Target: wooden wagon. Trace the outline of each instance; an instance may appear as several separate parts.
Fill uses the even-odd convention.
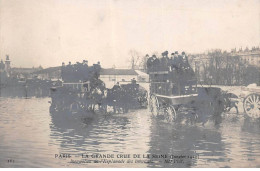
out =
[[[163,115],[167,121],[171,122],[175,120],[177,115],[177,111],[180,105],[187,105],[192,103],[196,100],[198,95],[197,88],[196,79],[191,79],[187,80],[186,77],[181,77],[181,74],[168,71],[159,71],[155,72],[149,72],[150,80],[150,94],[149,107],[151,112],[155,116]]]

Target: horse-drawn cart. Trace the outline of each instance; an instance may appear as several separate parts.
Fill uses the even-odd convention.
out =
[[[195,112],[185,112],[191,114],[193,118],[197,118],[199,114],[200,115],[214,115],[223,112],[224,100],[221,93],[221,88],[214,88],[210,87],[206,88],[197,86],[197,82],[194,71],[189,65],[187,57],[184,52],[179,56],[177,52],[169,59],[167,55],[168,52],[163,54],[162,58],[157,58],[154,56],[148,59],[147,63],[150,82],[150,94],[149,107],[152,114],[157,117],[162,117],[166,120],[170,122],[174,121],[179,115],[180,108],[187,111],[191,109]]]
[[[146,108],[147,106],[147,91],[142,87],[138,84],[134,83],[128,83],[130,84],[116,85],[111,89],[107,89],[107,92],[103,101],[102,106],[105,106],[106,110],[105,110],[108,114],[108,107],[112,107],[113,109],[113,113],[127,113],[129,109],[135,109]]]
[[[56,111],[62,111],[73,114],[80,113],[86,114],[87,113],[110,113],[109,108],[113,108],[113,113],[121,113],[119,112],[127,113],[129,109],[138,109],[147,106],[147,91],[137,84],[132,82],[128,84],[122,85],[116,85],[111,89],[106,88],[105,83],[99,79],[101,65],[94,65],[89,67],[88,65],[83,63],[84,64],[66,65],[68,66],[62,65],[62,85],[57,87],[51,87],[51,105],[50,110],[55,112]]]
[[[177,111],[180,106],[184,105],[188,105],[194,103],[198,96],[197,89],[196,80],[186,80],[185,84],[180,84],[179,79],[175,80],[168,79],[166,80],[161,80],[168,77],[165,75],[173,74],[175,73],[170,72],[151,72],[150,74],[149,72],[150,78],[150,102],[149,104],[150,110],[154,116],[164,115],[165,119],[170,122],[171,122],[175,120],[177,116]],[[160,78],[160,80],[156,79]]]

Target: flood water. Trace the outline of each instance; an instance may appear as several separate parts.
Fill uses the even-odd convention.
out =
[[[0,167],[260,167],[260,130],[259,121],[245,119],[243,112],[237,114],[233,111],[222,115],[218,120],[210,120],[203,125],[199,123],[191,124],[183,122],[179,123],[171,124],[159,119],[153,118],[147,109],[132,111],[126,114],[115,114],[107,115],[99,114],[90,119],[68,117],[66,112],[58,115],[49,112],[49,98],[33,98],[29,99],[13,98],[0,98]],[[124,163],[93,163],[94,158],[89,159],[92,163],[73,163],[72,161],[80,161],[82,154],[100,154],[115,155],[114,160],[119,160],[118,155],[123,154]],[[181,160],[166,162],[169,156],[186,156]],[[69,154],[72,158],[55,158],[55,155],[62,153]],[[141,154],[141,158],[133,158],[133,154]],[[150,155],[149,159],[142,156]],[[133,163],[126,162],[132,160]],[[129,153],[130,158],[126,157]]]

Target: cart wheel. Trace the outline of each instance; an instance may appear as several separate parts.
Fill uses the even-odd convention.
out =
[[[166,121],[171,122],[175,121],[176,117],[176,112],[173,106],[168,106],[166,109],[165,113],[164,113]]]
[[[255,118],[260,118],[260,95],[256,94],[251,94],[247,96],[244,100],[243,105],[245,113],[250,117]]]
[[[150,98],[150,100],[149,107],[151,112],[153,116],[157,116],[159,113],[159,104],[158,100],[156,96],[152,95]]]

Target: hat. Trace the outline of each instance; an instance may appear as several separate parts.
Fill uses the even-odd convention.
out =
[[[178,54],[178,51],[175,51],[175,54]]]
[[[185,52],[183,50],[182,55],[185,55]]]

